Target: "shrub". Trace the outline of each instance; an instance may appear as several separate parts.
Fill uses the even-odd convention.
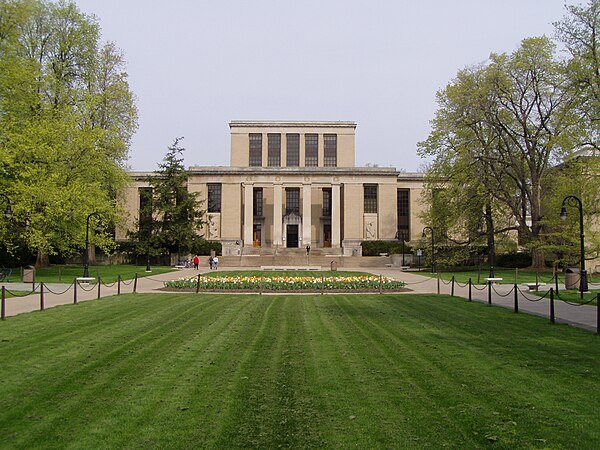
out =
[[[513,268],[524,268],[532,266],[532,258],[531,253],[527,252],[515,252],[511,253],[501,254],[496,256],[496,266],[502,267]]]

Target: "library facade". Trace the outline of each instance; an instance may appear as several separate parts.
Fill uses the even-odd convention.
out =
[[[355,122],[232,121],[229,125],[231,134],[230,166],[189,166],[188,191],[197,193],[206,212],[205,239],[222,243],[223,255],[237,256],[275,253],[294,248],[317,250],[336,256],[362,256],[361,242],[369,240],[409,240],[421,237],[422,225],[421,221],[423,174],[401,172],[392,167],[355,167]],[[147,178],[153,173],[131,172],[133,183],[126,189],[123,205],[127,212],[126,225],[117,232],[117,239],[125,239],[127,230],[134,228],[139,215],[141,191],[148,188]]]

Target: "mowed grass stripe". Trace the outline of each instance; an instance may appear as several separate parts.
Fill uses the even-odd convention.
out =
[[[15,317],[0,324],[0,426],[3,431],[3,446],[25,448],[117,448],[238,448],[243,447],[356,448],[479,448],[493,443],[497,448],[594,448],[600,446],[600,432],[594,416],[600,407],[600,393],[594,381],[600,376],[600,352],[597,335],[563,325],[551,326],[546,320],[445,296],[367,295],[299,296],[136,294]]]

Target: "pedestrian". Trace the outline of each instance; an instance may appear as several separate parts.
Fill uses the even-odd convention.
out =
[[[218,256],[215,256],[213,259],[213,265],[215,270],[219,269],[218,268]]]
[[[213,268],[213,264],[214,262],[212,254],[209,258],[209,269],[212,270]]]
[[[195,255],[193,259],[194,269],[197,270],[199,269],[199,259],[198,255]]]
[[[309,243],[306,247],[306,255],[309,256],[311,247],[310,248],[310,244]]]

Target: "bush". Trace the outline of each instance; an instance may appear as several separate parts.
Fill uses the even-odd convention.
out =
[[[532,266],[532,258],[531,253],[527,252],[515,252],[511,253],[501,254],[496,256],[496,266],[502,267],[513,268],[524,268]]]
[[[200,256],[204,255],[206,256],[210,255],[212,249],[214,250],[217,256],[222,256],[222,245],[220,242],[216,242],[208,241],[202,238],[199,238],[194,240],[192,247],[192,253]]]
[[[364,241],[361,243],[363,256],[379,256],[381,253],[394,254],[402,253],[402,244],[397,241],[391,241],[375,240],[373,241]],[[406,248],[405,253],[409,253],[411,248],[407,245]]]

